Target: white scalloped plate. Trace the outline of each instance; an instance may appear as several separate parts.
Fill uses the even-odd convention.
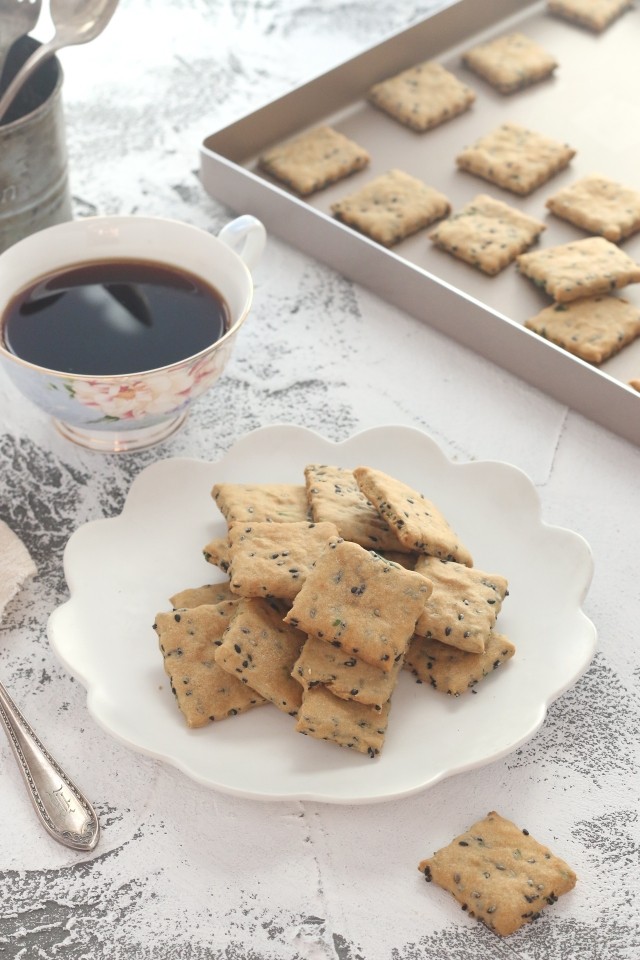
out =
[[[308,430],[291,426],[262,428],[244,437],[217,463],[175,458],[152,464],[135,479],[121,515],[85,524],[70,537],[63,560],[71,599],[51,614],[48,627],[51,643],[66,667],[87,687],[89,711],[108,732],[133,749],[171,763],[193,779],[221,791],[261,799],[304,799],[340,803],[381,801],[410,795],[460,771],[478,767],[510,753],[534,734],[544,721],[548,705],[579,678],[589,664],[595,650],[596,630],[580,608],[593,575],[590,547],[579,534],[542,522],[539,500],[531,482],[518,468],[499,462],[452,463],[426,434],[411,428],[389,426],[371,429],[341,443],[330,442]],[[375,466],[407,482],[437,504],[473,554],[476,566],[508,577],[510,593],[499,616],[498,628],[516,644],[516,656],[463,697],[450,698],[402,673],[394,697],[384,750],[376,760],[296,733],[293,719],[268,706],[197,730],[188,730],[173,700],[152,626],[156,612],[171,608],[167,598],[179,590],[221,578],[202,556],[202,546],[227,530],[209,494],[214,482],[304,482],[303,469],[307,462]]]

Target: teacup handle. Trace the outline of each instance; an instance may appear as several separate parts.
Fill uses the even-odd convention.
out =
[[[265,247],[267,234],[263,223],[255,217],[247,214],[239,217],[226,224],[218,234],[218,238],[234,251],[245,263],[250,271],[256,266],[260,259]]]

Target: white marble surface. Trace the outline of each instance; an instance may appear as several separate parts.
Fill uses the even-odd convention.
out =
[[[11,605],[0,629],[0,675],[50,748],[96,804],[103,827],[102,843],[90,856],[70,852],[49,839],[36,822],[8,746],[0,739],[0,956],[8,958],[189,958],[193,960],[480,960],[586,958],[593,960],[635,960],[640,953],[639,695],[638,450],[273,238],[257,275],[255,308],[224,377],[172,441],[139,455],[105,457],[78,450],[54,434],[46,418],[23,402],[5,376],[0,377],[0,516],[24,539],[40,572]],[[133,477],[158,458],[184,455],[215,460],[239,437],[258,426],[283,422],[305,425],[336,441],[377,424],[408,424],[429,432],[451,459],[504,459],[524,469],[538,489],[544,520],[581,532],[594,549],[595,575],[583,608],[599,629],[598,653],[585,676],[553,704],[541,731],[515,753],[484,768],[459,775],[406,800],[354,807],[302,802],[261,803],[209,791],[168,766],[130,751],[101,731],[87,711],[84,689],[59,663],[46,640],[46,617],[67,595],[61,558],[68,535],[87,520],[118,513]],[[216,232],[233,213],[204,194],[196,174],[202,137],[434,9],[434,3],[384,0],[270,0],[124,0],[101,39],[63,54],[70,166],[76,214],[134,212],[175,217]],[[493,808],[514,819],[568,860],[580,876],[577,886],[533,924],[504,941],[464,914],[444,892],[424,884],[416,863]]]

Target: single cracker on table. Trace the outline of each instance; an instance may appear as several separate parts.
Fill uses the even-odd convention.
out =
[[[558,66],[556,58],[535,41],[520,32],[513,32],[476,46],[466,51],[462,57],[463,63],[502,94],[510,94],[550,77]]]
[[[388,673],[352,655],[347,655],[342,651],[321,639],[311,636],[306,639],[292,672],[293,677],[307,690],[323,684],[337,697],[380,707],[390,699],[396,684],[403,660],[394,661],[392,671]]]
[[[194,588],[187,588],[174,594],[169,598],[173,608],[189,608],[199,606],[203,604],[217,604],[227,600],[233,600],[238,598],[232,593],[228,580],[217,583],[209,584]]]
[[[547,307],[524,323],[527,328],[591,364],[598,365],[617,353],[640,335],[640,309],[620,297],[604,295],[597,297],[575,300],[569,303],[557,303]]]
[[[248,597],[277,598],[290,601],[297,595],[314,563],[329,542],[338,538],[338,532],[334,523],[303,521],[285,523],[265,522],[232,522],[229,527],[230,559],[229,575],[232,592],[240,596]]]
[[[463,150],[456,157],[456,163],[459,168],[519,195],[527,195],[568,166],[576,151],[564,143],[515,123],[504,123]]]
[[[282,606],[257,598],[240,600],[235,615],[223,635],[221,644],[216,648],[215,659],[217,664],[271,702],[280,710],[292,716],[296,716],[302,700],[302,688],[291,676],[294,665],[307,638],[304,634],[283,621],[285,610]]]
[[[485,644],[484,652],[476,653],[466,652],[432,639],[416,636],[412,640],[405,656],[404,669],[411,672],[418,680],[447,695],[458,697],[473,688],[483,679],[514,656],[516,648],[505,636],[491,630]]]
[[[612,242],[617,243],[640,230],[640,191],[634,190],[604,176],[594,174],[582,178],[563,188],[547,199],[546,206],[554,215],[569,222],[591,234],[599,235]]]
[[[430,582],[419,574],[385,561],[378,555],[348,541],[339,540],[330,544],[318,558],[284,620],[308,634],[329,643],[346,654],[355,656],[387,673],[393,672],[395,662],[400,661],[414,632],[414,627],[432,590]]]
[[[418,869],[424,874],[427,882],[432,882],[451,893],[469,916],[477,918],[496,934],[506,937],[539,917],[541,911],[575,886],[577,879],[575,872],[567,863],[533,838],[526,829],[522,829],[492,810],[485,818],[471,825],[467,831],[454,839],[450,844],[420,862]]]
[[[376,509],[361,492],[351,469],[327,465],[308,464],[304,470],[308,501],[314,521],[327,521],[335,524],[341,537],[379,553],[390,550],[395,552],[402,551],[402,547],[395,533],[381,517]]]
[[[390,247],[447,215],[451,208],[448,199],[441,192],[399,169],[391,169],[363,186],[355,192],[331,204],[331,212],[336,219],[364,234],[386,247]]]
[[[318,686],[305,691],[296,724],[296,731],[314,738],[333,742],[340,746],[352,749],[373,758],[379,754],[383,747],[388,721],[390,701],[384,704],[381,709],[354,701],[346,701],[335,696],[323,686]]]
[[[408,550],[454,560],[472,566],[472,557],[468,550],[460,541],[439,509],[422,494],[403,482],[373,468],[363,466],[354,469],[354,475],[362,492],[375,506],[380,514],[396,532],[399,540]]]
[[[598,33],[603,31],[625,11],[632,7],[632,0],[548,0],[547,7],[548,11],[570,22],[578,24]]]
[[[368,166],[371,158],[367,150],[344,135],[328,126],[321,126],[292,140],[269,149],[259,159],[259,168],[291,188],[302,196],[307,196]]]
[[[422,133],[451,119],[469,109],[476,97],[475,91],[436,61],[426,61],[403,71],[372,86],[367,97],[371,103],[410,129]]]
[[[579,299],[601,295],[640,281],[640,266],[614,244],[601,237],[591,237],[562,245],[521,254],[517,259],[517,265],[520,272],[531,280],[557,302],[564,303]]]
[[[434,556],[423,556],[418,559],[415,569],[433,583],[433,590],[415,627],[415,633],[470,653],[482,653],[508,591],[508,583],[505,577],[452,561],[444,561]]]
[[[217,604],[157,613],[154,625],[164,662],[164,669],[170,679],[172,692],[189,727],[195,728],[242,713],[267,701],[261,696],[221,668],[215,661],[215,650],[236,611],[238,601],[225,601]]]
[[[301,484],[252,484],[218,483],[213,486],[211,494],[227,523],[238,521],[255,521],[286,522],[301,521],[309,518],[305,486]]]
[[[452,216],[437,226],[428,236],[436,246],[491,276],[496,275],[533,244],[546,228],[545,224],[504,203],[481,193]]]
[[[211,564],[216,566],[225,573],[228,572],[230,564],[230,549],[228,537],[222,537],[220,538],[215,538],[207,543],[203,548],[203,554],[206,561]]]

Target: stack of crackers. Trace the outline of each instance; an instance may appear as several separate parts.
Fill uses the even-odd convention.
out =
[[[598,366],[640,335],[640,309],[614,293],[628,284],[640,282],[640,266],[615,246],[640,230],[640,191],[597,172],[581,178],[545,199],[544,209],[590,235],[584,240],[531,253],[530,249],[546,230],[546,222],[507,201],[483,192],[455,210],[449,198],[420,171],[391,167],[331,203],[330,211],[337,220],[387,248],[431,226],[430,241],[439,249],[492,277],[512,265],[549,293],[554,303],[524,323],[527,328],[584,360]],[[577,151],[574,147],[510,119],[458,151],[451,164],[517,198],[528,196],[569,166]],[[365,94],[368,104],[420,137],[471,110],[481,94],[437,61],[428,60],[374,83]],[[265,151],[257,163],[263,171],[304,198],[348,177],[364,178],[372,158],[368,148],[325,124]],[[513,31],[464,50],[460,64],[491,89],[516,103],[515,93],[552,79],[559,65],[553,53],[522,32]],[[548,0],[548,14],[600,34],[633,4],[630,0]],[[630,384],[640,389],[640,380]]]
[[[157,614],[154,626],[177,703],[189,727],[198,727],[269,703],[294,718],[296,731],[375,757],[383,747],[391,701],[403,667],[431,688],[459,697],[514,655],[515,645],[493,628],[509,588],[505,577],[476,568],[470,553],[436,505],[404,482],[370,467],[346,468],[308,463],[301,484],[216,484],[211,493],[227,524],[227,533],[204,546],[204,557],[229,575],[225,582],[184,590],[170,598],[174,609]]]

